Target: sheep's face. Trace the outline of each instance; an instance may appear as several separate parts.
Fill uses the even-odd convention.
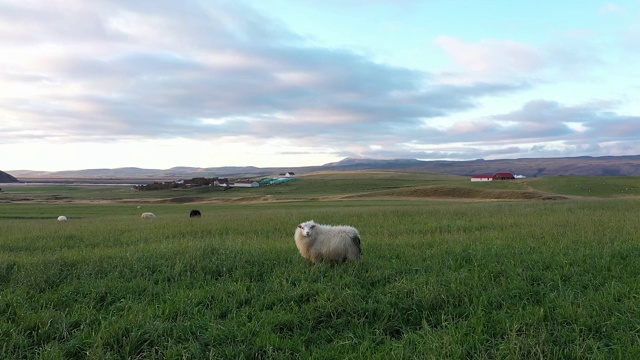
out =
[[[312,222],[307,222],[305,223],[299,224],[298,227],[299,231],[301,232],[303,236],[307,237],[311,236],[316,226],[316,224]]]

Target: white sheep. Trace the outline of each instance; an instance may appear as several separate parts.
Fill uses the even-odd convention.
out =
[[[144,212],[146,213],[142,213],[141,218],[144,219],[149,219],[157,217],[155,216],[156,215],[150,212]]]
[[[313,220],[298,224],[294,237],[296,245],[302,257],[309,259],[314,263],[318,263],[323,261],[342,262],[349,260],[360,260],[362,256],[361,241],[358,230],[350,226],[336,226],[316,224]]]
[[[62,215],[58,217],[57,220],[57,221],[61,222],[65,222],[69,219],[65,216]]]

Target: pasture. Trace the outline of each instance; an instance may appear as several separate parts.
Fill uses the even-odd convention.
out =
[[[220,359],[473,358],[477,359],[640,358],[640,224],[640,178],[595,178],[627,193],[602,188],[596,193],[582,194],[569,177],[475,184],[466,178],[432,174],[358,172],[308,175],[286,185],[224,191],[210,188],[152,192],[132,192],[126,187],[2,187],[0,206],[0,356],[15,359],[170,359]],[[348,224],[360,229],[364,258],[358,263],[313,265],[299,256],[293,240],[296,224],[311,219],[324,224]],[[158,218],[141,220],[141,212],[152,211]],[[190,209],[200,209],[202,218],[189,218]],[[55,220],[59,214],[70,218],[65,224]]]

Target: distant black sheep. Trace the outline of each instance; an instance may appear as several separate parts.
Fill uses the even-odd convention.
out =
[[[201,217],[201,212],[198,210],[194,210],[196,209],[192,210],[191,211],[189,216],[192,218],[195,217]]]

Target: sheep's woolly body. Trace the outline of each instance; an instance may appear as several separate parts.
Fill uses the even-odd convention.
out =
[[[358,230],[350,226],[334,226],[317,224],[312,220],[307,222],[299,224],[296,230],[294,239],[297,247],[301,255],[315,263],[326,261],[343,262],[349,260],[360,260],[362,256],[361,241]]]
[[[141,215],[142,220],[143,219],[148,219],[157,217],[155,215],[155,214],[148,212],[146,212]]]

